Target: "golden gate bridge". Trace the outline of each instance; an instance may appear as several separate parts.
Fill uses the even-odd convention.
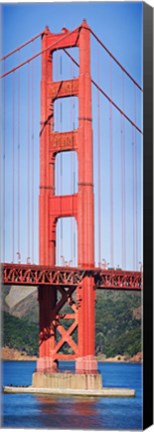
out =
[[[61,34],[53,34],[48,28],[14,50],[1,58],[2,70],[3,125],[2,178],[2,217],[1,270],[3,283],[11,285],[38,285],[39,315],[39,357],[37,361],[37,372],[55,371],[58,359],[76,359],[76,373],[97,373],[97,362],[95,358],[95,301],[97,289],[131,290],[140,291],[142,287],[141,228],[141,192],[142,130],[139,122],[140,114],[140,106],[143,90],[139,84],[103,43],[84,20],[82,24],[73,31],[63,28]],[[41,66],[40,130],[38,122],[38,103],[40,68]],[[41,48],[35,53],[35,42],[41,39]],[[70,349],[68,355],[62,352],[65,343]],[[118,255],[119,264],[114,265]],[[67,330],[64,321],[70,324]],[[63,309],[67,305],[69,311]]]

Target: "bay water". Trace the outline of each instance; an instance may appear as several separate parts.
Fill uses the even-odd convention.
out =
[[[99,362],[98,367],[99,371],[102,375],[103,387],[122,387],[135,389],[136,393],[135,397],[131,398],[77,397],[23,394],[2,394],[2,402],[1,406],[2,416],[2,427],[7,428],[60,429],[74,429],[121,430],[142,430],[142,367],[140,364],[118,363],[111,363]],[[32,374],[35,370],[36,366],[36,361],[4,361],[2,364],[2,385],[31,385],[32,381]],[[60,362],[60,371],[68,370],[73,371],[75,366],[74,362]]]

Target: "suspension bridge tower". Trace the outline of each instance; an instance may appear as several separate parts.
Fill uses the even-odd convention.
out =
[[[87,390],[81,394],[112,396],[134,396],[135,392],[131,389],[102,389],[102,377],[98,372],[95,354],[95,301],[96,289],[107,289],[140,291],[142,287],[142,271],[95,267],[94,258],[94,202],[93,157],[92,104],[91,83],[109,101],[109,146],[110,164],[107,168],[110,182],[110,251],[113,256],[113,168],[112,163],[113,147],[112,136],[114,132],[112,118],[112,105],[120,115],[119,144],[120,157],[116,158],[115,163],[119,159],[119,171],[121,170],[121,203],[118,198],[118,212],[121,206],[122,234],[122,260],[125,261],[127,231],[126,227],[125,168],[125,119],[132,127],[132,142],[130,147],[130,135],[128,135],[129,147],[128,168],[132,163],[132,206],[133,222],[132,227],[134,268],[138,258],[137,199],[137,151],[136,132],[143,133],[136,123],[124,111],[124,73],[134,83],[134,111],[136,120],[136,87],[142,91],[140,86],[98,38],[84,19],[80,26],[71,31],[64,28],[60,34],[52,34],[48,28],[0,59],[4,61],[3,83],[4,109],[3,154],[3,247],[2,280],[5,285],[38,286],[39,318],[39,355],[31,386],[27,389],[20,387],[19,392],[38,393],[57,393],[79,395],[81,390]],[[34,264],[34,160],[34,66],[30,67],[30,62],[40,55],[42,69],[41,86],[40,157],[39,229],[39,264]],[[90,38],[91,34],[108,54],[110,63],[110,90],[112,90],[112,61],[116,62],[122,71],[122,99],[123,109],[115,103],[109,95],[101,88],[98,75],[98,83],[91,79],[90,62]],[[57,223],[63,218],[72,218],[76,220],[78,242],[78,263],[77,267],[58,266],[56,258],[60,250],[56,235]],[[57,193],[56,158],[59,153],[76,152],[78,163],[78,188],[65,195]],[[63,103],[62,98],[78,97],[78,125],[75,129],[64,131],[60,120],[60,127],[55,127],[56,110],[57,100],[60,100],[60,109]],[[98,199],[98,232],[96,237],[99,244],[99,265],[101,260],[101,214],[101,156],[100,101],[98,92],[96,117],[98,121],[95,131],[98,141],[97,153],[98,167]],[[57,68],[54,69],[54,52],[62,49],[66,56],[79,67],[79,74],[75,79],[72,74],[69,79],[58,79]],[[24,122],[27,115],[27,131],[23,146],[20,142],[21,126],[21,68],[27,64],[27,102],[24,106]],[[20,64],[20,50],[41,36],[42,40],[42,50]],[[62,373],[58,363],[62,360],[75,360],[75,373]],[[19,52],[19,63],[12,69],[5,71],[5,60],[16,52]],[[15,247],[18,246],[17,255],[21,257],[21,244],[24,252],[26,236],[28,245],[27,263],[15,261]],[[12,262],[5,262],[6,233],[8,242],[7,249],[10,254],[10,232],[12,232]],[[12,155],[12,187],[6,183],[7,173],[10,168],[10,155]],[[12,74],[12,95],[6,91],[6,78]],[[21,211],[21,192],[24,197],[27,192],[27,212]],[[72,56],[68,49],[78,47],[79,63]],[[5,391],[17,393],[17,388],[6,386]],[[7,133],[7,111],[11,120],[8,136]],[[21,221],[28,225],[21,237]],[[12,210],[9,220],[5,217],[7,208],[11,209],[12,205]],[[9,103],[9,112],[6,108],[6,99]],[[22,80],[25,88],[25,71]],[[26,148],[27,146],[27,165],[25,162]],[[26,182],[23,175],[26,166]],[[17,71],[17,86],[15,79],[15,71]],[[32,251],[32,264],[30,260],[30,251]],[[10,154],[10,144],[12,140],[12,148]],[[21,183],[25,188],[21,190]]]
[[[40,264],[44,266],[53,267],[56,263],[56,224],[59,218],[72,216],[76,219],[78,234],[78,267],[89,271],[75,287],[76,293],[76,301],[73,300],[72,295],[74,288],[68,286],[61,288],[62,299],[60,304],[57,297],[57,287],[43,285],[39,289],[40,332],[39,337],[39,357],[37,363],[37,375],[43,372],[55,373],[57,369],[57,361],[66,357],[58,352],[63,343],[67,342],[74,351],[74,355],[67,355],[67,360],[74,358],[76,362],[76,373],[79,380],[79,374],[92,374],[100,378],[97,372],[97,362],[95,358],[95,298],[94,279],[91,270],[94,266],[94,201],[93,178],[93,143],[92,120],[91,84],[90,65],[90,29],[85,19],[79,28],[71,32],[66,29],[60,34],[52,34],[47,27],[42,37],[42,70],[41,93],[41,121],[40,144],[40,188],[39,211],[40,218],[39,227],[39,250]],[[62,196],[55,196],[55,158],[59,152],[76,150],[78,158],[78,192],[72,195]],[[68,132],[54,132],[53,124],[54,116],[54,103],[58,98],[77,96],[79,104],[78,120],[78,129]],[[78,46],[80,66],[78,78],[64,81],[53,81],[53,52],[57,50]],[[59,322],[61,305],[68,302],[71,306],[74,317],[74,324],[68,332]],[[76,344],[73,340],[73,333],[77,329],[78,336]],[[56,340],[57,329],[61,335],[61,341]]]

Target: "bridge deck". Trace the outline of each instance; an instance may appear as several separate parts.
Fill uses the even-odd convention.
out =
[[[3,263],[1,266],[1,280],[3,284],[10,285],[37,285],[70,286],[77,286],[82,283],[83,278],[88,275],[94,276],[95,289],[108,289],[131,290],[140,291],[142,288],[142,276],[141,272],[134,271],[116,270],[106,270],[99,268],[93,268],[57,267],[50,267],[38,265],[27,264],[23,264]]]

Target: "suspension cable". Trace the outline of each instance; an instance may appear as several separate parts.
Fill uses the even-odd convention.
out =
[[[6,161],[5,162],[6,154],[6,84],[4,79],[4,88],[3,86],[4,91],[3,96],[4,114],[4,128],[3,145],[3,262],[5,262],[5,222],[6,224],[5,217],[5,195],[6,189],[5,191],[6,186],[5,181]],[[5,60],[4,62],[4,72],[5,70]]]
[[[109,107],[110,111],[110,253],[111,267],[113,267],[114,263],[114,221],[113,214],[114,210],[113,199],[113,125],[112,110],[112,106],[111,102]],[[112,98],[112,58],[110,58],[110,94]]]
[[[17,47],[17,48],[3,56],[1,59],[0,57],[0,61],[3,61],[4,60],[15,53],[22,49],[29,44],[34,41],[38,38],[44,34],[44,31],[40,33],[35,36],[21,45]]]
[[[59,229],[57,229],[57,234],[56,251],[56,255],[57,263],[59,266],[61,261],[60,254],[60,250],[61,252],[60,245],[60,219],[59,221]],[[60,184],[59,165],[59,155],[57,155],[56,162],[56,187],[57,195],[60,195]],[[57,130],[59,131],[59,112],[58,107],[56,104],[54,111],[54,118],[53,133],[56,129]],[[59,78],[59,49],[56,53],[56,71],[57,81]],[[55,126],[56,124],[56,128]]]
[[[122,267],[124,270],[123,255],[123,245],[124,241],[123,236],[124,236],[123,231],[123,119],[121,115],[121,223],[122,229],[121,233],[122,237],[121,236],[122,240]]]
[[[8,75],[14,71],[20,68],[33,60],[47,51],[55,47],[56,47],[56,45],[63,41],[67,36],[68,38],[68,34],[66,33],[60,38],[56,41],[51,44],[51,45],[47,47],[43,50],[40,51],[34,55],[30,57],[26,60],[21,63],[20,63],[15,67],[1,75],[0,78],[1,79]],[[77,31],[79,32],[81,27],[81,26],[73,30],[74,31],[69,32],[69,36],[70,36]],[[21,50],[19,49],[21,48],[17,48],[17,51]]]
[[[123,116],[122,119],[122,132],[123,130],[122,137],[122,191],[123,189],[122,196],[122,205],[123,219],[122,223],[123,237],[123,269],[126,269],[126,188],[125,169],[125,120]],[[125,107],[125,98],[124,79],[124,74],[122,74],[122,97],[123,111]]]
[[[74,191],[73,184],[73,141],[72,144],[71,159],[70,176],[71,193],[72,197],[72,216],[74,212],[73,201],[73,195]],[[73,102],[71,97],[70,99],[70,129],[72,132],[73,128]],[[71,217],[71,242],[70,240],[71,248],[71,260],[73,264],[73,217]],[[70,68],[70,74],[71,78],[72,88],[73,90],[73,74],[72,69],[73,65],[71,61]]]
[[[75,266],[76,256],[76,232],[75,217],[74,220],[74,228],[73,245],[73,254],[74,264]],[[76,172],[75,163],[75,156],[74,154],[73,161],[73,194],[75,194],[75,176]],[[73,103],[73,132],[75,129],[75,121],[76,109],[75,100]]]
[[[27,125],[28,131],[28,142],[27,149],[28,147],[27,164],[27,216],[28,226],[27,224],[28,230],[28,234],[27,238],[28,244],[28,261],[30,258],[30,63],[28,63],[28,68],[27,72],[28,76],[28,111],[27,115],[28,121]]]
[[[20,70],[18,70],[18,256],[20,259]],[[20,61],[20,51],[19,49],[18,56],[18,61]]]
[[[128,115],[114,102],[110,96],[108,96],[106,92],[92,79],[91,80],[92,83],[103,95],[114,107],[115,108],[120,112],[132,126],[134,126],[139,133],[143,134],[142,130],[138,127]],[[65,54],[71,58],[75,65],[79,67],[79,63],[70,55],[66,49],[64,49]]]
[[[134,271],[136,267],[135,262],[135,159],[134,155],[135,151],[134,133],[134,129],[132,126],[132,175],[132,188],[133,192],[132,194],[133,204],[132,209],[133,227],[133,243],[132,241],[133,247],[133,265]]]
[[[14,237],[15,239],[14,232],[14,224],[15,220],[14,207],[14,198],[15,176],[15,159],[14,155],[15,149],[15,111],[15,76],[13,73],[12,82],[12,259],[14,263]]]
[[[62,198],[63,190],[63,159],[62,152],[60,152],[60,194],[61,198]],[[63,219],[61,216],[60,221],[60,230],[61,252],[61,256],[63,256]],[[62,123],[63,111],[62,106],[62,102],[60,99],[60,132],[62,132]],[[62,81],[62,54],[60,57],[60,81]],[[60,201],[61,213],[62,215],[62,199]]]
[[[140,90],[143,92],[143,90],[139,84],[137,82],[123,66],[116,58],[112,53],[102,42],[92,30],[91,28],[90,31],[93,36],[97,41],[104,49],[115,62],[122,70],[139,89]]]
[[[32,211],[32,263],[34,263],[34,213],[35,209],[34,202],[34,183],[35,173],[34,154],[34,125],[35,127],[34,120],[34,62],[32,62],[32,99],[31,103],[32,107],[32,133],[31,137],[32,143],[32,162],[31,166],[32,180],[32,207],[31,205]],[[33,43],[32,45],[32,50],[33,48]]]
[[[101,92],[97,91],[97,116],[98,122],[97,126],[98,134],[98,265],[100,268],[101,264],[101,219],[100,215],[101,209],[101,196],[100,173],[100,158],[101,160],[100,153],[100,93]],[[100,63],[99,61],[100,57],[100,53],[98,48],[97,57],[97,61],[98,79],[98,83],[100,86]]]
[[[29,62],[33,60],[48,50],[54,47],[58,43],[62,41],[63,39],[67,37],[67,34],[65,34],[57,41],[52,44],[48,47],[36,54],[31,57],[14,68],[0,76],[0,79],[4,78],[6,76],[19,68],[23,66]],[[92,84],[96,86],[104,96],[104,98],[105,96],[119,112],[124,115],[128,122],[130,122],[142,135],[143,133],[140,128],[136,125],[134,123],[118,106],[104,91],[104,90],[100,88],[94,80],[91,80]],[[79,65],[77,61],[68,53],[66,49],[62,50],[70,57],[75,64],[79,67]],[[69,33],[69,35],[70,35],[76,31],[80,31],[80,28],[82,27],[77,27],[76,29]]]
[[[140,90],[143,92],[143,90],[139,84],[137,82],[131,75],[124,67],[116,58],[112,53],[102,42],[94,32],[93,32],[91,28],[90,31],[93,36],[97,41],[104,49],[116,63],[131,80],[139,89]],[[1,58],[0,57],[0,61],[4,60],[10,56],[35,40],[44,34],[44,31],[41,32],[23,44],[17,47],[17,48],[10,52],[6,55]],[[81,26],[80,26],[76,28],[76,29],[69,33],[70,34],[78,30],[80,30]],[[37,56],[43,53],[45,51],[43,51],[39,53],[38,52]],[[60,38],[57,43],[56,41],[54,44],[58,43],[62,40]],[[66,37],[67,35],[67,34],[63,36],[62,35],[62,39]],[[47,48],[48,49],[52,48],[51,47],[51,46]],[[31,61],[30,58],[29,61]],[[77,65],[77,62],[76,63]]]
[[[136,271],[138,268],[138,204],[137,181],[138,176],[137,163],[137,151],[136,134],[136,129],[134,132],[134,144],[135,150],[134,154],[135,158],[134,165],[135,163],[135,209],[136,207],[135,215],[136,233]],[[136,122],[136,89],[134,85],[134,119]]]

